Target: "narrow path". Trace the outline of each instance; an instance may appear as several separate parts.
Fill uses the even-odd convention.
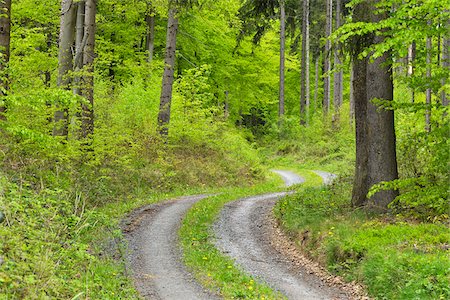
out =
[[[303,267],[293,263],[288,257],[278,251],[273,245],[274,226],[272,220],[272,209],[277,200],[287,193],[275,193],[241,199],[230,203],[225,206],[213,228],[216,236],[215,245],[223,252],[231,257],[248,273],[260,280],[265,282],[274,289],[279,291],[291,299],[348,299],[347,295],[342,291],[325,283]],[[297,175],[286,171],[275,171],[282,176],[287,186],[300,183],[304,180]]]
[[[181,199],[148,206],[135,211],[124,221],[123,230],[128,241],[129,249],[128,261],[132,270],[135,285],[140,294],[147,299],[171,299],[175,300],[186,299],[216,299],[217,297],[201,287],[183,265],[181,258],[181,251],[178,245],[178,231],[182,218],[190,207],[196,202],[206,197],[202,195],[181,198]]]
[[[315,170],[312,172],[314,172],[322,178],[324,184],[327,185],[331,184],[333,181],[333,180],[337,178],[337,175],[328,172]]]

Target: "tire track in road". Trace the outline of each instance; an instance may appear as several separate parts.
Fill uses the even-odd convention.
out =
[[[272,245],[273,224],[270,220],[272,216],[272,209],[276,202],[288,193],[273,193],[241,199],[230,203],[225,206],[213,228],[216,237],[215,246],[227,255],[233,258],[242,269],[259,280],[265,282],[274,289],[279,291],[291,299],[303,299],[307,300],[326,299],[348,299],[347,295],[342,291],[326,283],[301,266],[292,263],[290,259],[275,249]],[[304,179],[291,172],[278,170],[274,172],[281,175],[286,185],[292,185],[304,182]]]
[[[186,269],[182,261],[182,255],[178,240],[178,232],[182,219],[189,208],[198,201],[207,197],[206,195],[179,198],[180,199],[147,206],[132,213],[123,223],[123,230],[127,239],[129,252],[128,257],[128,262],[132,270],[134,283],[141,296],[147,299],[169,299],[177,300],[184,299],[188,300],[193,299],[218,299],[218,297],[200,286]]]

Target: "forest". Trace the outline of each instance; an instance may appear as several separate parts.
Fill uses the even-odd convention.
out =
[[[177,262],[208,294],[197,299],[316,299],[320,297],[291,294],[251,272],[226,249],[225,228],[233,207],[247,199],[259,203],[267,198],[269,204],[254,205],[238,222],[270,224],[289,246],[289,252],[278,251],[282,257],[300,256],[306,270],[314,264],[314,282],[326,282],[334,299],[450,299],[450,232],[449,228],[450,144],[450,6],[446,0],[0,0],[0,299],[178,299],[174,295],[165,297],[154,282],[150,291],[144,290],[134,265],[134,243],[148,234],[141,227],[156,221],[164,209],[179,205],[180,215],[166,216],[175,222],[171,247],[182,253]],[[260,208],[268,218],[253,219]],[[157,264],[171,259],[151,255]],[[151,282],[157,276],[143,271]],[[291,184],[286,176],[296,176]],[[160,268],[172,269],[171,263]]]

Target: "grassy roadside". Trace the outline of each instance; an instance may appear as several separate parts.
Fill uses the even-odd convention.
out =
[[[278,191],[282,189],[282,180],[275,174],[271,174],[269,179],[266,183],[257,185],[251,188],[237,188],[229,190],[220,195],[202,200],[195,204],[188,212],[179,231],[181,244],[184,252],[184,260],[186,264],[194,273],[197,279],[206,287],[213,291],[217,291],[227,299],[236,298],[261,299],[282,299],[283,296],[273,291],[266,285],[256,282],[248,275],[235,266],[232,260],[221,253],[211,242],[212,238],[211,227],[224,205],[230,202],[247,196]],[[316,174],[309,170],[298,168],[282,168],[294,171],[306,179],[305,185],[315,185],[320,184],[321,178]]]
[[[285,198],[276,205],[275,214],[287,232],[298,241],[298,245],[305,253],[325,266],[332,272],[341,276],[348,281],[358,281],[367,287],[369,295],[377,299],[450,299],[450,260],[448,251],[450,240],[448,225],[411,222],[398,216],[372,216],[351,208],[349,204],[351,183],[342,179],[331,187],[312,187],[299,189],[297,194]]]

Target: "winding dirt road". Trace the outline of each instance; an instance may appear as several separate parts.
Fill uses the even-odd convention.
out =
[[[128,241],[129,251],[128,261],[132,270],[135,285],[141,296],[150,299],[178,300],[185,299],[218,299],[218,297],[202,288],[184,266],[182,262],[182,253],[178,246],[178,231],[183,217],[188,209],[196,202],[206,197],[205,195],[186,197],[175,200],[148,206],[140,209],[131,214],[124,222],[124,232]]]
[[[224,253],[234,259],[237,264],[241,266],[243,270],[260,280],[266,283],[274,289],[279,291],[290,299],[348,299],[347,295],[342,291],[326,283],[298,264],[293,264],[289,257],[279,252],[273,245],[274,227],[272,219],[272,208],[279,198],[288,193],[274,193],[241,199],[227,204],[222,211],[218,220],[214,226],[214,230],[216,238],[215,245]],[[302,183],[304,179],[291,172],[283,171],[274,171],[281,175],[287,185]]]

